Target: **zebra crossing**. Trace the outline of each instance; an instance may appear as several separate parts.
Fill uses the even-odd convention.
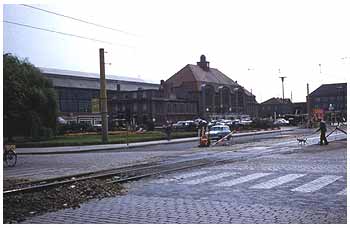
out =
[[[162,178],[151,181],[151,184],[166,184],[166,183],[192,186],[212,182],[212,185],[218,187],[234,187],[244,183],[249,185],[251,181],[254,182],[247,188],[257,190],[270,189],[277,188],[297,180],[296,184],[300,186],[293,188],[289,191],[301,193],[311,193],[319,191],[328,186],[341,179],[344,179],[343,176],[331,175],[323,175],[319,177],[314,177],[315,174],[297,173],[285,174],[282,175],[277,173],[269,172],[259,172],[247,174],[244,174],[240,172],[223,172],[217,173],[212,170],[204,170],[176,175],[174,175],[170,178]],[[345,189],[339,190],[333,193],[339,196],[347,196],[347,189],[345,186]],[[304,183],[300,183],[300,179],[304,179]]]

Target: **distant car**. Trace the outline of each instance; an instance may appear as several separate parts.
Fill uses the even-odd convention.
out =
[[[278,119],[274,122],[274,125],[285,126],[285,125],[289,125],[289,121],[282,118]]]
[[[185,128],[186,124],[186,121],[178,121],[177,123],[173,124],[172,123],[172,127],[176,129],[180,129]]]
[[[190,120],[186,121],[179,121],[171,126],[175,129],[193,130],[196,129],[196,125],[194,121]]]
[[[244,119],[239,122],[241,126],[242,125],[248,125],[252,124],[253,121],[248,119]]]
[[[209,137],[210,139],[214,139],[218,140],[222,138],[231,133],[229,126],[223,125],[216,125],[211,127],[209,133]],[[232,137],[228,137],[228,139],[230,138]]]

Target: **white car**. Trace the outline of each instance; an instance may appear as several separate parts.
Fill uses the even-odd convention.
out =
[[[216,139],[218,140],[222,138],[231,133],[230,128],[228,126],[224,125],[215,125],[210,128],[209,134],[209,138],[212,139]],[[230,139],[230,137],[227,138]]]
[[[277,120],[273,123],[276,125],[281,125],[282,126],[290,124],[289,123],[289,121],[282,118],[278,119],[275,119]]]

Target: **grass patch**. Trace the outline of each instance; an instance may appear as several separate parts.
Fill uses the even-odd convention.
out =
[[[72,146],[93,145],[102,144],[101,139],[101,134],[77,134],[75,135],[57,136],[51,139],[40,141],[35,141],[19,142],[15,143],[17,147],[49,147],[68,146]],[[129,143],[150,141],[167,139],[164,133],[160,131],[152,131],[150,132],[141,133],[131,132],[127,135],[127,132],[110,133],[108,139],[109,140],[108,144],[123,144],[129,142]],[[193,137],[197,136],[197,132],[174,132],[170,135],[172,139],[179,138]]]

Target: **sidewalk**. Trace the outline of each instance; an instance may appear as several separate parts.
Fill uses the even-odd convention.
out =
[[[150,146],[155,145],[177,143],[190,142],[199,141],[199,137],[190,137],[192,138],[187,138],[173,139],[169,141],[165,140],[151,141],[145,142],[141,142],[126,144],[108,144],[98,145],[76,146],[54,147],[28,148],[17,148],[16,150],[17,154],[22,155],[28,155],[51,154],[75,153],[87,152],[117,149],[125,149],[130,148]],[[291,131],[297,128],[295,127],[288,127],[277,130],[259,131],[253,132],[237,133],[232,136],[235,137],[239,137],[255,135],[265,134],[282,132]]]

